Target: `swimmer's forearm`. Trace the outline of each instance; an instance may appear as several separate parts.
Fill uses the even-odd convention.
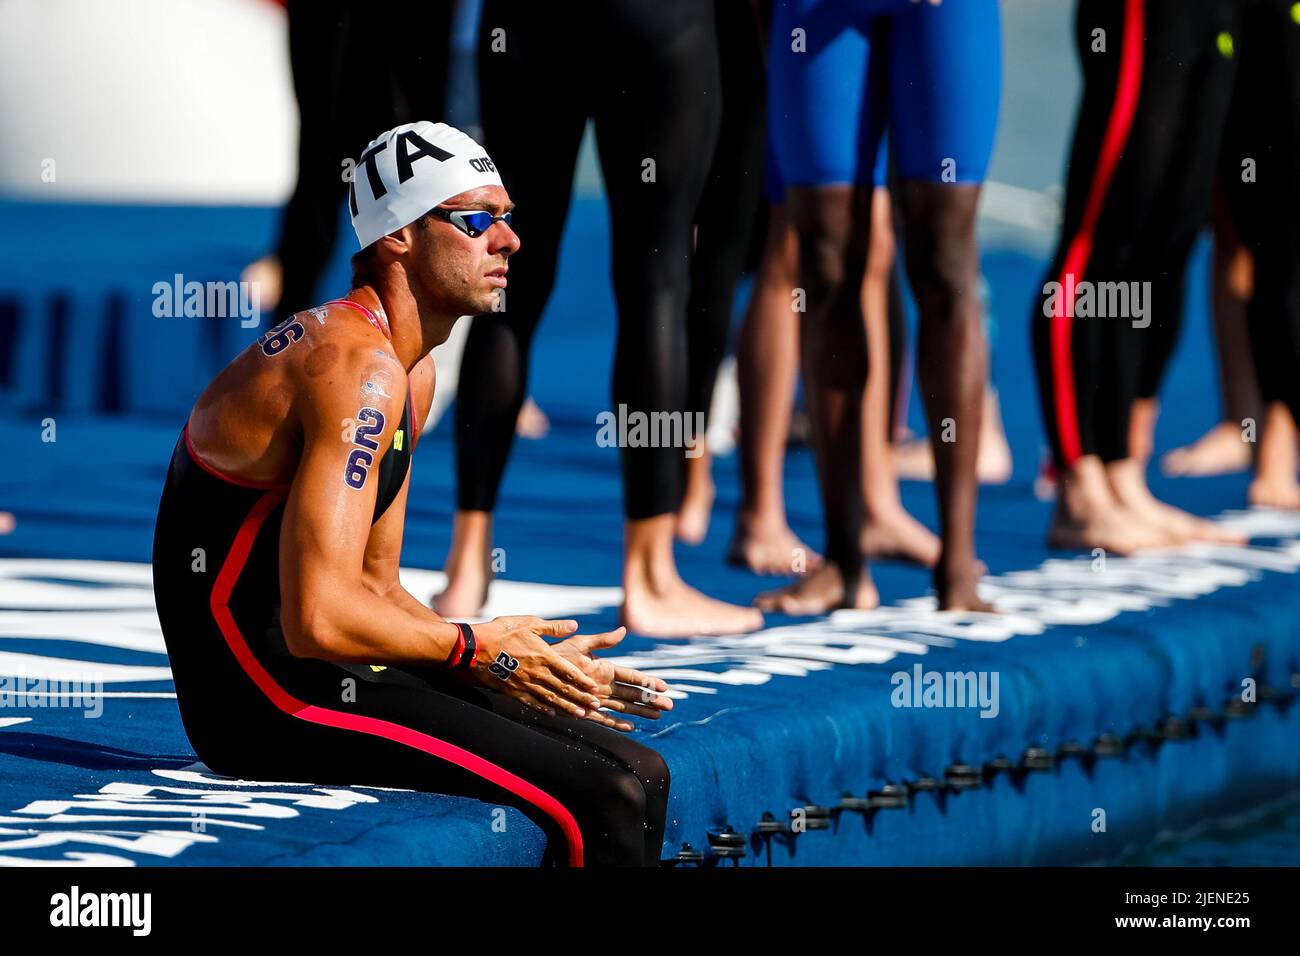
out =
[[[421,620],[439,622],[445,622],[444,618],[409,592],[399,583],[395,583],[384,595],[408,613]]]
[[[344,590],[330,589],[331,595],[304,602],[301,622],[294,622],[292,614],[282,613],[282,621],[291,652],[296,656],[350,663],[441,665],[446,662],[460,637],[459,628],[440,619],[429,609],[419,605],[419,611],[363,587]]]

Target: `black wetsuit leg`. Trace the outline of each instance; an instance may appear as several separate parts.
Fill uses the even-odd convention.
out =
[[[283,738],[274,744],[277,765],[295,771],[294,779],[376,784],[472,797],[485,803],[518,807],[548,835],[546,863],[563,866],[572,863],[575,841],[580,841],[583,863],[590,866],[656,866],[660,861],[670,781],[668,767],[657,753],[628,736],[590,722],[546,716],[503,695],[463,685],[437,669],[390,668],[377,672],[367,665],[326,665],[296,679],[294,686],[303,700],[320,701],[345,713],[427,735],[478,759],[438,759],[427,750],[413,746],[395,729],[388,741],[331,727],[305,733],[297,720],[282,728]],[[576,834],[564,819],[566,812],[576,826]]]
[[[563,18],[545,5],[514,0],[487,0],[481,24],[479,69],[486,143],[518,208],[515,224],[524,246],[512,267],[506,312],[476,318],[463,359],[456,412],[458,507],[467,510],[492,510],[512,440],[515,418],[525,392],[531,338],[551,289],[576,155],[586,117],[593,116],[612,221],[612,273],[618,312],[618,340],[613,379],[613,404],[649,413],[686,413],[686,310],[692,226],[716,143],[720,81],[713,4],[690,0],[587,0],[569,5]],[[681,497],[683,448],[659,446],[622,449],[625,512],[632,520],[676,512]],[[600,38],[574,57],[574,23]]]
[[[603,7],[610,34],[625,39],[609,48],[609,69],[617,79],[604,85],[596,107],[595,127],[612,222],[612,272],[619,322],[612,386],[614,406],[626,405],[629,413],[685,415],[687,408],[686,298],[689,290],[693,224],[716,146],[721,109],[721,81],[713,4],[690,0],[628,0]],[[682,447],[621,448],[625,516],[632,521],[676,512],[680,504],[684,477]],[[647,160],[653,160],[654,180],[647,182]]]
[[[1121,322],[1121,348],[1131,348],[1139,354],[1135,398],[1155,398],[1177,342],[1182,323],[1187,266],[1193,246],[1212,214],[1222,144],[1239,62],[1236,46],[1242,34],[1238,0],[1201,0],[1197,8],[1171,7],[1167,0],[1160,6],[1149,5],[1155,18],[1150,29],[1171,34],[1167,46],[1153,45],[1153,54],[1164,57],[1177,77],[1181,72],[1186,89],[1182,120],[1152,111],[1139,110],[1139,123],[1153,125],[1151,135],[1172,138],[1176,150],[1162,187],[1166,195],[1156,213],[1166,224],[1163,236],[1153,237],[1151,266],[1143,266],[1152,283],[1150,326],[1140,330]],[[1128,456],[1127,440],[1130,400],[1112,430],[1125,436],[1123,458]],[[1153,109],[1172,109],[1172,105],[1156,101]]]
[[[526,394],[532,339],[554,285],[559,248],[569,208],[575,167],[590,108],[592,81],[588,61],[575,62],[568,33],[573,21],[543,4],[508,0],[486,0],[481,18],[477,61],[484,142],[516,207],[512,226],[521,236],[521,253],[512,258],[504,309],[475,317],[463,350],[455,410],[458,509],[492,512],[515,433],[515,423]]]
[[[1300,162],[1300,28],[1292,18],[1292,4],[1281,0],[1249,0],[1244,15],[1246,22],[1238,93],[1234,98],[1225,158],[1225,186],[1235,223],[1255,258],[1254,293],[1248,312],[1248,325],[1262,397],[1266,402],[1285,401],[1294,417],[1300,422],[1300,182],[1296,181]]]
[[[766,105],[762,34],[750,0],[716,0],[716,16],[722,84],[722,109],[718,143],[696,218],[695,248],[691,263],[690,293],[687,308],[688,371],[687,408],[707,419],[719,365],[725,353],[731,322],[736,284],[743,270],[758,216],[762,182]]]
[[[1234,166],[1239,148],[1230,146],[1233,116],[1239,108],[1237,101],[1242,84],[1239,74],[1230,111],[1213,217],[1214,239],[1212,292],[1214,337],[1218,362],[1221,405],[1220,420],[1244,428],[1247,421],[1263,422],[1265,412],[1248,329],[1248,313],[1253,284],[1253,259],[1234,222],[1224,183],[1227,177],[1238,177],[1241,171]],[[1249,257],[1249,279],[1244,287],[1239,284],[1237,256]]]
[[[289,0],[288,11],[290,60],[300,117],[297,181],[282,221],[277,253],[283,268],[283,289],[276,311],[276,322],[316,304],[316,286],[333,253],[347,183],[343,178],[345,158],[355,160],[374,137],[396,125],[419,120],[440,121],[445,95],[453,0],[426,0],[416,5],[383,0]]]

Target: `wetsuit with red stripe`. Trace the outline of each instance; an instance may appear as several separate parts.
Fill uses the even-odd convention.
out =
[[[441,667],[384,667],[337,663],[291,656],[280,628],[280,528],[289,487],[251,483],[219,473],[192,447],[186,430],[175,447],[158,511],[153,556],[155,598],[186,732],[199,758],[216,773],[250,779],[399,787],[479,798],[484,846],[503,838],[492,828],[494,807],[511,805],[524,811],[547,835],[546,861],[559,864],[650,865],[659,862],[669,784],[668,770],[659,754],[619,733],[588,721],[548,717],[504,696],[457,682]],[[382,453],[374,521],[378,521],[397,498],[409,471],[412,442],[409,395],[400,427]]]
[[[1075,35],[1085,83],[1071,151],[1061,237],[1032,316],[1033,339],[1043,412],[1057,468],[1072,466],[1082,455],[1096,455],[1108,462],[1128,457],[1129,418],[1134,399],[1154,396],[1174,344],[1181,314],[1185,267],[1193,243],[1210,212],[1223,133],[1237,66],[1239,0],[1078,0]],[[1136,313],[1134,291],[1141,291],[1144,316]],[[1090,304],[1081,308],[1087,282]]]

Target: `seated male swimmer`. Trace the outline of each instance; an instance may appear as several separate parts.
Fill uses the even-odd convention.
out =
[[[572,865],[656,865],[662,845],[670,773],[659,754],[616,733],[633,729],[626,716],[656,718],[672,706],[664,682],[595,658],[595,651],[619,644],[624,630],[582,637],[575,622],[507,616],[474,626],[447,622],[402,588],[398,574],[412,451],[435,390],[431,350],[445,340],[458,317],[492,310],[520,241],[510,227],[511,203],[491,160],[473,139],[447,125],[422,122],[397,127],[371,142],[358,164],[348,203],[360,246],[348,295],[292,316],[248,347],[199,396],[173,454],[158,514],[153,557],[156,601],[186,731],[199,757],[216,773],[247,778],[393,786],[467,796],[520,808],[548,834],[547,859]]]

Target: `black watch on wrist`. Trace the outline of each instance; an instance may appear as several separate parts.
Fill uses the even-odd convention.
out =
[[[463,622],[455,622],[459,630],[464,647],[458,659],[452,663],[450,670],[467,670],[472,666],[477,654],[477,641],[470,625]]]

